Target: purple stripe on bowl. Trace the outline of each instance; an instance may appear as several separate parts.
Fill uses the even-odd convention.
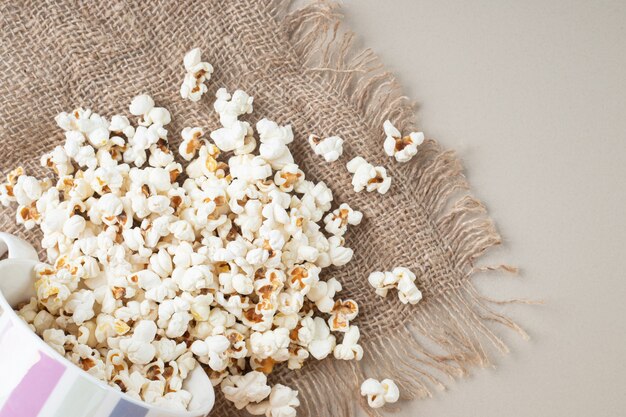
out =
[[[110,417],[145,417],[149,410],[137,404],[133,403],[121,398],[109,416]]]
[[[60,363],[49,357],[44,352],[38,351],[40,359],[31,367],[23,378],[11,393],[0,412],[0,417],[36,417],[39,413],[61,377],[65,371],[65,367]]]

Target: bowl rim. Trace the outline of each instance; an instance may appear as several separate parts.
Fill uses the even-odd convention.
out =
[[[169,414],[173,417],[194,417],[205,416],[212,410],[215,403],[215,391],[213,386],[213,393],[212,400],[206,406],[193,411],[181,411],[169,409],[148,403],[142,400],[138,400],[119,390],[117,390],[105,382],[88,373],[66,358],[45,342],[39,335],[35,333],[19,315],[0,291],[0,303],[1,315],[8,315],[12,324],[26,331],[36,339],[37,345],[56,360],[79,372],[83,378],[110,392],[117,394],[126,401],[143,407],[150,411],[153,410]],[[2,274],[4,268],[10,268],[12,263],[17,263],[31,266],[31,268],[42,262],[29,259],[17,258],[7,258],[0,261],[0,279],[3,279]]]

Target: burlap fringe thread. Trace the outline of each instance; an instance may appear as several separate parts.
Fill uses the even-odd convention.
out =
[[[504,325],[527,339],[527,333],[509,318],[495,311],[491,304],[505,303],[480,296],[470,280],[478,272],[517,272],[516,268],[507,265],[475,266],[476,260],[488,249],[501,243],[501,239],[483,204],[471,195],[460,162],[453,152],[443,151],[436,142],[429,140],[420,148],[419,160],[412,165],[414,182],[406,185],[405,192],[419,194],[426,211],[435,214],[431,220],[449,249],[457,270],[464,271],[463,284],[458,288],[450,288],[437,297],[426,299],[415,310],[415,314],[389,336],[364,335],[362,342],[366,354],[359,363],[332,360],[322,361],[322,372],[303,374],[311,381],[300,393],[301,404],[297,415],[312,416],[352,417],[356,415],[356,404],[360,404],[370,417],[380,417],[382,412],[369,408],[359,393],[360,383],[368,377],[392,377],[398,382],[403,400],[432,396],[432,388],[445,389],[445,379],[454,379],[468,374],[472,366],[490,366],[489,345],[502,353],[508,352],[507,346],[493,331],[494,324]],[[359,50],[355,45],[355,35],[341,27],[342,18],[335,4],[320,1],[293,11],[288,3],[278,0],[271,4],[269,11],[288,34],[294,49],[308,71],[325,80],[362,116],[363,122],[374,128],[380,127],[386,119],[394,120],[401,129],[414,128],[415,106],[403,94],[393,75],[383,69],[383,65],[371,50]],[[525,302],[518,299],[505,302]]]

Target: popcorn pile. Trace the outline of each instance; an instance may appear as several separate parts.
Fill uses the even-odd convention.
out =
[[[189,163],[183,171],[167,143],[170,114],[146,95],[135,96],[129,108],[137,123],[120,114],[108,119],[85,109],[59,114],[55,121],[65,133],[65,143],[40,158],[43,166],[51,168],[58,178],[41,180],[26,174],[21,167],[11,172],[0,189],[0,200],[3,204],[18,203],[16,221],[27,229],[40,226],[48,262],[36,267],[36,296],[18,310],[21,317],[52,347],[90,374],[137,398],[163,407],[186,410],[192,395],[181,387],[194,367],[201,365],[228,400],[256,415],[293,416],[299,403],[297,391],[282,385],[268,386],[266,375],[282,362],[290,369],[300,369],[310,356],[319,361],[331,355],[341,360],[360,360],[363,355],[358,327],[352,323],[359,311],[356,301],[336,297],[343,287],[335,278],[319,279],[324,267],[346,265],[354,252],[343,243],[347,227],[360,224],[363,215],[345,203],[333,210],[333,194],[324,182],[309,181],[295,163],[287,145],[294,140],[291,128],[263,118],[253,127],[238,117],[252,112],[253,99],[244,92],[219,89],[214,106],[222,126],[206,135],[200,127],[183,128],[179,154]],[[201,95],[213,68],[200,61],[200,54],[193,51],[185,57],[186,78],[181,92],[193,101]],[[231,152],[229,159],[221,158],[222,152]],[[259,155],[253,153],[259,139]]]
[[[359,225],[364,215],[344,202],[332,211],[333,194],[324,182],[308,181],[287,147],[294,139],[291,128],[263,118],[253,126],[239,117],[253,112],[253,98],[242,90],[231,93],[223,88],[217,90],[214,106],[222,126],[206,134],[201,127],[184,127],[178,153],[188,163],[185,168],[175,160],[167,139],[171,114],[145,94],[133,98],[128,111],[138,118],[134,124],[123,114],[106,118],[82,108],[57,115],[56,122],[65,134],[65,143],[42,156],[40,164],[53,170],[57,180],[29,177],[21,167],[10,172],[0,188],[0,204],[17,203],[16,221],[27,229],[40,226],[48,262],[36,266],[35,296],[17,312],[51,347],[90,374],[136,398],[169,409],[186,410],[192,398],[182,385],[192,370],[200,365],[236,408],[271,417],[295,416],[299,392],[280,384],[269,387],[266,377],[280,364],[297,371],[311,357],[319,361],[331,355],[340,360],[361,360],[360,331],[352,322],[360,312],[356,301],[336,298],[343,286],[334,278],[320,280],[323,268],[349,264],[354,254],[343,240],[349,226]],[[406,268],[399,267],[390,272],[373,272],[367,280],[383,298],[391,288],[397,288],[401,303],[417,304],[423,296],[415,284],[416,276]],[[196,102],[207,92],[213,66],[203,61],[198,47],[184,56],[185,75],[180,91],[182,98]],[[357,156],[347,163],[355,191],[387,193],[392,182],[385,169]],[[425,137],[417,131],[404,138],[389,120],[384,123],[384,151],[399,162],[409,161]],[[360,388],[372,408],[396,401],[400,395],[394,381],[367,379]],[[315,153],[331,163],[343,155],[343,139],[338,136],[323,138],[310,134],[308,141]]]

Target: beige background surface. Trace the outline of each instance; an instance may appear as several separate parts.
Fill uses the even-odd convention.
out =
[[[419,117],[426,135],[438,139],[447,147],[456,149],[464,160],[475,194],[486,202],[506,241],[503,249],[490,255],[523,267],[519,278],[499,280],[487,277],[478,280],[487,293],[502,297],[519,296],[545,300],[545,306],[510,306],[504,307],[533,337],[529,343],[505,331],[501,333],[511,346],[511,355],[496,357],[496,368],[476,371],[469,379],[452,383],[449,390],[430,399],[402,405],[401,416],[561,417],[626,416],[626,1],[531,1],[373,0],[344,0],[344,10],[348,23],[399,77],[409,95],[420,103]]]

